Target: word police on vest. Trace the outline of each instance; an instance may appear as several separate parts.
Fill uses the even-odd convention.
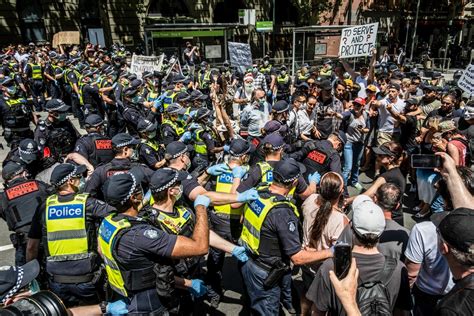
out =
[[[67,204],[69,205],[52,206],[48,207],[48,219],[51,220],[60,219],[75,218],[79,218],[83,216],[84,210],[83,205],[81,204]]]

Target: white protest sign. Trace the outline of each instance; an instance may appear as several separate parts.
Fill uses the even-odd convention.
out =
[[[232,66],[239,67],[244,73],[247,68],[252,67],[252,55],[250,45],[245,43],[232,42],[228,42],[229,55],[230,57],[230,62]]]
[[[378,27],[378,23],[372,23],[343,29],[342,31],[339,52],[339,56],[342,58],[349,58],[353,57],[366,56],[370,55],[371,51],[375,46]]]
[[[143,72],[148,71],[148,72],[161,71],[162,66],[164,57],[164,55],[158,56],[146,56],[133,54],[130,68],[130,72],[136,74],[138,78],[141,78]]]
[[[469,64],[463,73],[463,74],[457,83],[458,87],[467,93],[471,96],[473,96],[474,94],[474,64]]]

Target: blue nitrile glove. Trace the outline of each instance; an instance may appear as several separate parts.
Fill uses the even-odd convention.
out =
[[[271,97],[272,95],[272,91],[270,90],[268,90],[266,94],[268,96],[266,97]]]
[[[211,201],[210,198],[204,195],[198,195],[195,200],[194,202],[194,206],[195,208],[199,205],[201,205],[207,208],[209,207]]]
[[[232,169],[232,173],[234,178],[240,178],[240,179],[244,177],[244,176],[247,172],[247,168],[241,166],[237,166]]]
[[[180,139],[179,140],[179,141],[184,142],[190,141],[192,139],[192,135],[191,132],[187,131],[185,132],[184,132]]]
[[[308,181],[309,183],[313,182],[317,185],[319,185],[321,179],[321,175],[317,172],[313,172],[315,173],[309,175],[308,177]]]
[[[115,89],[118,83],[116,82],[114,82],[113,86],[112,84],[112,89]]]
[[[114,315],[124,315],[128,314],[127,304],[126,304],[124,300],[119,300],[117,301],[108,303],[106,309],[107,314]]]
[[[231,253],[237,260],[241,262],[245,262],[249,259],[246,253],[246,249],[244,247],[240,246],[235,246]]]
[[[224,152],[229,152],[230,148],[230,146],[228,145],[224,145],[223,148]]]
[[[255,200],[259,198],[259,195],[257,190],[253,188],[251,189],[250,189],[241,193],[238,193],[237,198],[237,202],[242,202],[242,203]]]
[[[207,287],[202,280],[198,279],[192,279],[191,282],[191,287],[189,288],[188,289],[193,296],[197,298],[202,296],[206,294],[207,292]]]
[[[197,110],[193,110],[189,112],[189,116],[194,119],[197,113]]]
[[[227,164],[223,163],[219,164],[217,164],[212,166],[207,169],[207,173],[214,176],[217,176],[223,173],[231,171]]]
[[[188,129],[192,131],[193,130],[199,129],[201,126],[197,123],[191,123],[188,128]],[[191,112],[190,115],[191,117]]]

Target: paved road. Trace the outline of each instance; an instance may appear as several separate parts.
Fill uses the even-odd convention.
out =
[[[218,310],[211,310],[204,306],[202,307],[208,314],[215,315],[248,315],[248,311],[243,306],[243,294],[241,278],[237,268],[236,262],[233,258],[227,257],[224,266],[224,287],[226,291]],[[9,238],[9,234],[5,222],[0,220],[0,266],[6,265],[10,265],[14,263],[14,253]],[[301,277],[298,269],[294,274],[294,284],[297,294],[301,289]],[[411,228],[414,224],[411,213],[408,210],[404,215],[406,227]],[[360,177],[360,181],[364,187],[368,187],[373,180],[364,173]],[[3,151],[0,148],[0,158],[2,162],[5,158],[8,148],[1,137],[0,141],[4,147]],[[413,198],[405,196],[405,204],[412,208],[413,204]],[[74,118],[73,122],[79,131],[78,122]],[[355,192],[349,187],[349,191],[352,196]],[[409,209],[405,206],[405,210]]]

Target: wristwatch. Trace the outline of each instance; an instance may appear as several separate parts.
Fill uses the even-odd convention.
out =
[[[107,312],[107,307],[108,303],[106,301],[102,301],[99,305],[102,314],[106,314]]]

